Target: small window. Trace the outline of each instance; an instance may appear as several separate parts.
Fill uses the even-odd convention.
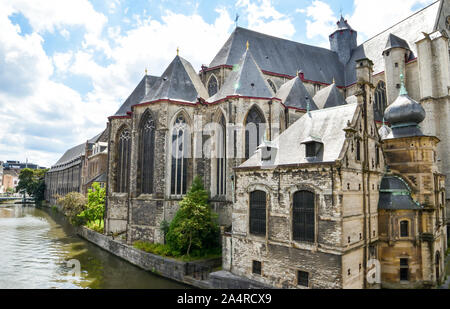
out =
[[[401,258],[400,261],[400,280],[403,281],[408,281],[409,279],[409,270],[408,259],[406,258]]]
[[[307,272],[302,271],[298,271],[297,274],[297,282],[299,286],[302,286],[309,287],[309,273]]]
[[[266,235],[266,193],[262,191],[255,191],[250,193],[250,234],[262,236]]]
[[[262,265],[260,261],[253,261],[252,270],[253,274],[261,275],[261,273]]]
[[[356,160],[359,161],[361,160],[361,147],[360,142],[361,141],[357,140],[356,145]]]
[[[409,235],[409,222],[405,220],[400,222],[400,236],[403,237],[408,237]]]
[[[398,63],[396,61],[395,65],[396,69],[398,67]]]

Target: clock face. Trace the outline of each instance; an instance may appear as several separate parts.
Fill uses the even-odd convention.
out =
[[[449,31],[450,29],[450,16],[447,16],[446,19],[446,27]]]

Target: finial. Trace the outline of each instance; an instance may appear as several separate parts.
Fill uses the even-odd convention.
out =
[[[177,56],[179,56],[179,51],[180,51],[178,46],[177,49]]]
[[[333,76],[333,82],[331,83],[335,84],[335,78]]]
[[[145,76],[147,76],[148,72],[147,67],[145,70]]]
[[[246,50],[249,50],[249,41],[247,41],[246,46]]]
[[[400,74],[401,86],[401,87],[399,95],[408,95],[408,93],[406,89],[404,79],[404,75],[402,74]]]

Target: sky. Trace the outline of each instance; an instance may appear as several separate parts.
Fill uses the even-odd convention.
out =
[[[47,167],[53,165],[67,149],[82,143],[106,129],[107,117],[113,115],[131,93],[148,69],[148,74],[160,76],[176,55],[176,49],[180,48],[180,56],[190,61],[196,70],[200,70],[201,64],[209,64],[235,28],[235,17],[239,15],[238,26],[308,44],[329,48],[328,36],[332,33],[341,14],[358,33],[358,43],[361,43],[435,0],[344,0],[199,0],[195,1],[163,0],[0,0],[0,161],[15,160],[32,162]]]

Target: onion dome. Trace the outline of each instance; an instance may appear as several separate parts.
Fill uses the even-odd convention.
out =
[[[419,124],[424,120],[426,115],[425,111],[421,105],[410,97],[409,96],[405,87],[403,74],[400,75],[401,81],[401,89],[398,97],[385,111],[385,118],[391,125],[392,132],[387,138],[392,138],[412,136],[422,136],[423,134],[420,129]]]

